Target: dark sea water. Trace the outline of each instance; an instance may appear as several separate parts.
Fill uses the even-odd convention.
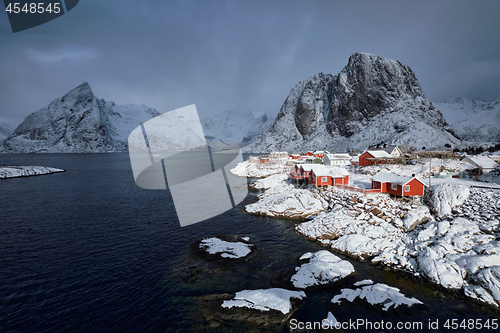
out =
[[[208,331],[198,308],[197,297],[214,293],[235,292],[245,289],[269,288],[285,278],[279,274],[296,266],[298,257],[308,251],[316,251],[323,248],[293,232],[294,221],[252,216],[243,213],[241,207],[255,197],[256,193],[250,193],[246,200],[235,209],[200,223],[181,228],[168,190],[146,190],[135,186],[128,154],[78,154],[0,155],[0,165],[40,165],[66,169],[64,173],[14,179],[0,180],[0,332],[185,332]],[[442,326],[447,319],[486,319],[500,318],[498,313],[467,300],[461,294],[444,291],[406,274],[388,271],[349,259],[356,268],[357,275],[347,280],[341,285],[307,293],[307,304],[292,317],[304,321],[321,321],[331,309],[339,321],[362,319],[374,321],[410,322],[421,321],[426,332],[429,320],[440,322],[440,331],[449,331]],[[187,283],[182,279],[183,273],[192,262],[189,243],[207,237],[236,234],[248,235],[259,251],[258,257],[247,262],[228,266],[222,271],[203,274],[193,282]],[[406,295],[421,300],[426,305],[417,311],[405,309],[383,313],[376,307],[362,302],[349,303],[344,301],[341,306],[331,307],[328,302],[344,287],[351,287],[354,282],[367,278],[399,288]],[[244,331],[248,328],[233,323],[214,331]],[[479,332],[477,330],[457,329],[463,331]]]

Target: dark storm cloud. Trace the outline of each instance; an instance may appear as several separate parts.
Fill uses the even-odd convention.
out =
[[[336,74],[344,67],[350,55],[357,51],[368,52],[400,61],[414,70],[428,98],[435,102],[452,96],[477,97],[490,100],[500,99],[500,44],[498,33],[500,26],[496,17],[500,9],[497,1],[443,1],[437,2],[357,1],[98,1],[81,1],[71,12],[49,23],[20,33],[11,34],[6,15],[0,20],[0,121],[18,125],[25,116],[50,102],[84,81],[89,82],[96,96],[120,103],[146,104],[162,112],[195,103],[201,116],[228,109],[275,115],[292,87],[298,82],[320,72]]]

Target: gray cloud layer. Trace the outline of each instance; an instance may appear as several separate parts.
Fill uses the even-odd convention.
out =
[[[456,96],[493,100],[500,99],[500,19],[500,2],[494,1],[179,1],[84,0],[68,14],[46,24],[20,33],[12,34],[5,14],[0,14],[0,120],[17,126],[23,118],[85,81],[89,82],[96,96],[119,103],[145,104],[164,112],[195,103],[201,116],[228,109],[251,110],[257,115],[266,112],[274,117],[291,89],[297,82],[320,72],[336,74],[344,67],[350,55],[356,51],[373,53],[385,57],[399,60],[414,70],[428,98],[433,101]]]

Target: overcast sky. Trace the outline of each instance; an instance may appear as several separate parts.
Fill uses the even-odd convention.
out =
[[[6,13],[0,14],[0,121],[16,126],[29,114],[39,109],[85,81],[89,82],[95,95],[118,104],[146,104],[162,113],[194,103],[201,117],[224,110],[251,111],[256,115],[265,113],[275,116],[292,88],[298,82],[320,72],[336,74],[346,65],[350,55],[355,52],[367,52],[398,60],[413,69],[427,97],[434,102],[457,96],[495,100],[500,98],[500,1],[252,1],[236,1],[82,0],[72,11],[46,24],[15,34],[11,32]]]

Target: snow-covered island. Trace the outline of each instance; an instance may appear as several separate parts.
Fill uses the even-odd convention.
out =
[[[64,170],[50,167],[38,166],[0,166],[0,179],[11,178],[32,176],[49,174],[54,173],[60,172],[64,172]]]
[[[335,252],[342,253],[350,257],[414,274],[447,289],[460,290],[467,296],[495,307],[500,307],[500,223],[500,186],[474,181],[470,178],[432,177],[430,188],[426,185],[424,198],[417,200],[406,200],[383,193],[365,193],[335,186],[321,187],[303,183],[298,185],[283,172],[253,182],[253,188],[264,192],[258,196],[258,201],[244,207],[248,213],[273,217],[307,220],[296,225],[294,230],[313,241],[317,241]],[[417,175],[426,180],[430,166],[426,161],[411,165],[373,165],[351,175],[350,184],[360,188],[371,187],[374,176],[381,171],[403,176]],[[433,172],[439,175],[441,171],[451,170],[456,173],[472,169],[470,164],[455,160],[444,160],[432,159]],[[292,280],[298,289],[322,282],[302,283],[307,276],[314,276],[314,260],[296,269],[302,281],[298,283],[298,275]],[[386,286],[374,285],[355,292],[361,296],[373,289]],[[396,297],[396,292],[385,288]],[[342,297],[347,297],[347,289]],[[315,255],[309,254],[312,260]]]

